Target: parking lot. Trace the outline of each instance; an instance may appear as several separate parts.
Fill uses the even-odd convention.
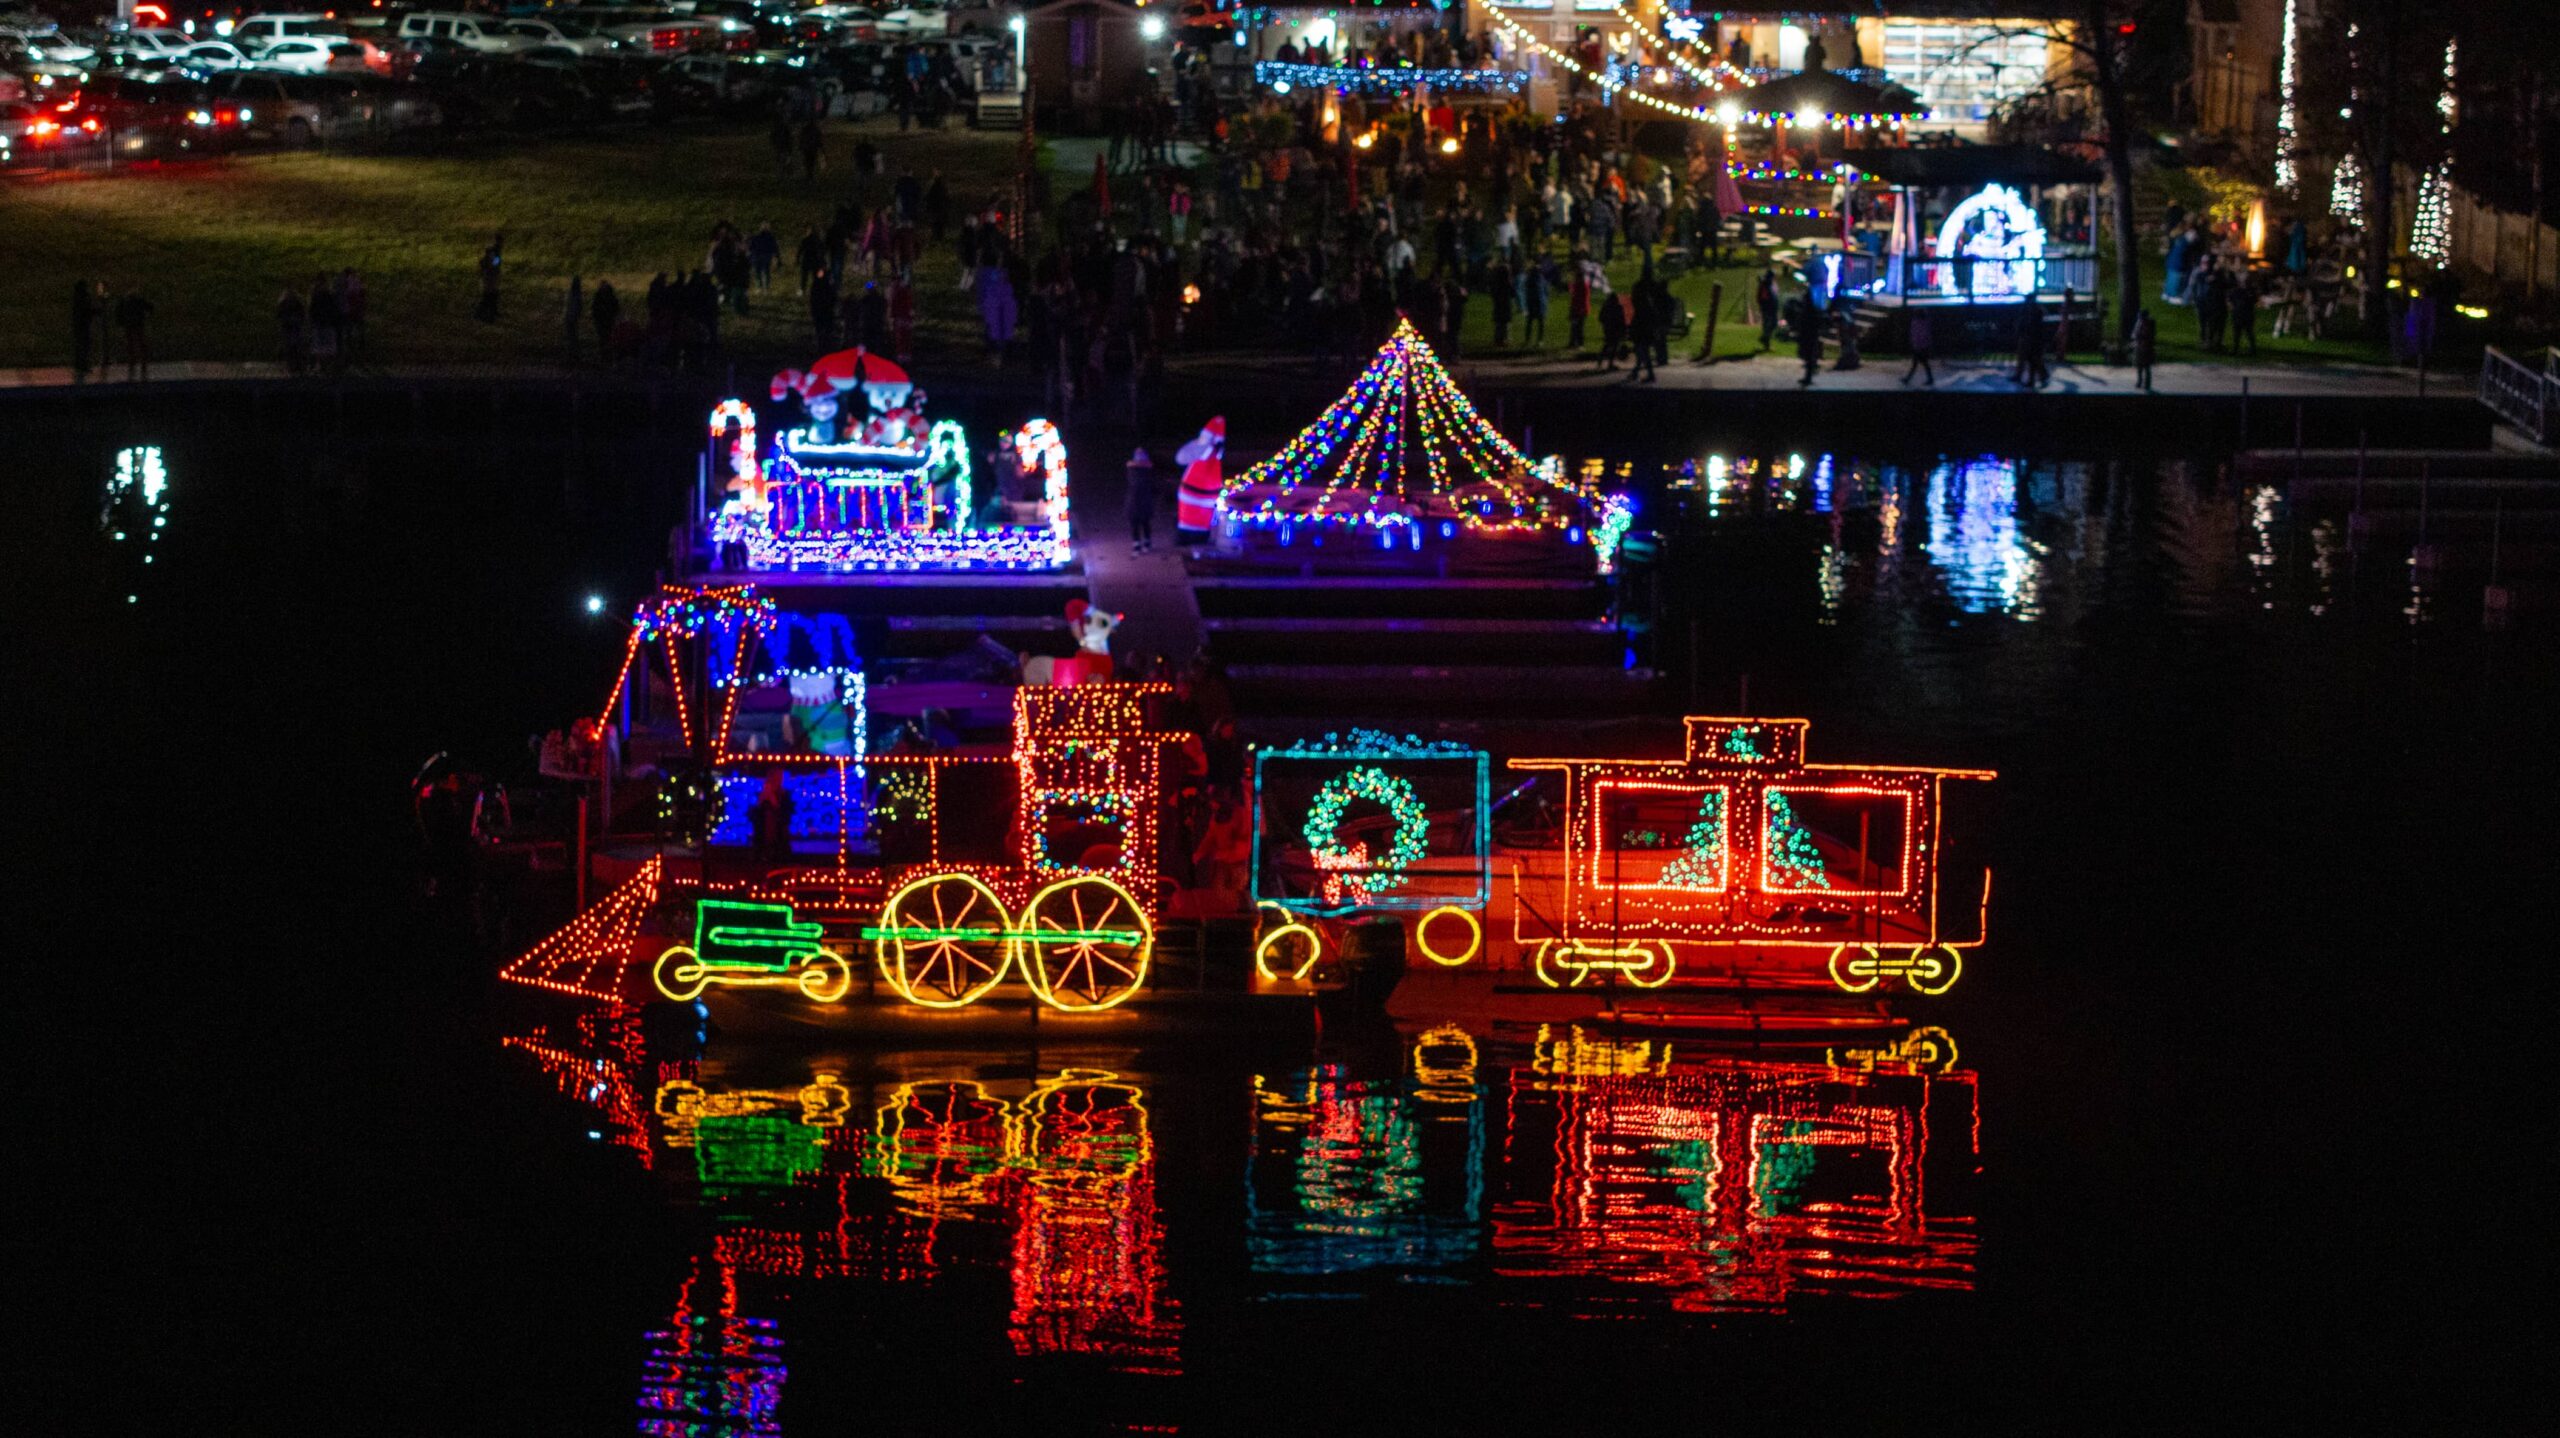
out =
[[[1004,14],[986,5],[875,10],[850,5],[760,6],[748,0],[690,0],[676,7],[566,6],[521,16],[399,7],[340,21],[316,15],[255,14],[181,28],[63,26],[36,12],[0,8],[0,172],[112,171],[122,166],[261,150],[433,151],[512,136],[593,132],[712,119],[757,119],[780,129],[810,119],[851,119],[896,112],[925,127],[970,123],[980,91],[1015,84]]]

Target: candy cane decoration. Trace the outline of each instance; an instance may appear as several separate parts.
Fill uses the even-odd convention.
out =
[[[757,464],[756,417],[752,407],[743,400],[727,399],[718,404],[711,413],[709,425],[711,441],[716,444],[725,429],[734,428],[731,455],[733,476],[725,488],[742,496],[745,509],[762,509],[766,502],[765,487]]]

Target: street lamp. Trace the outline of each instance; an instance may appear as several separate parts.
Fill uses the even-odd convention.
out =
[[[1008,27],[1013,35],[1015,55],[1014,88],[1018,91],[1027,88],[1026,79],[1027,75],[1025,53],[1027,25],[1025,17],[1018,13],[1008,18]]]
[[[1161,41],[1166,33],[1166,24],[1160,16],[1149,15],[1141,18],[1140,27],[1142,38],[1149,42]]]

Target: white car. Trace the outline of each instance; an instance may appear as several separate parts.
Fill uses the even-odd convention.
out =
[[[619,48],[619,42],[595,26],[573,20],[511,19],[500,23],[506,33],[527,39],[530,48],[566,50],[581,55],[605,54]]]
[[[948,28],[948,13],[938,6],[910,6],[891,10],[878,18],[877,27],[882,34],[918,36],[943,34]]]
[[[187,68],[206,71],[226,70],[251,64],[249,57],[237,46],[222,40],[206,40],[192,43],[173,58],[175,63]]]
[[[298,74],[361,74],[369,71],[365,46],[341,37],[291,37],[271,42],[256,50],[254,62],[259,68]]]
[[[459,47],[483,53],[516,54],[530,50],[542,41],[517,32],[494,17],[458,12],[416,12],[403,17],[398,32],[401,39],[431,38],[447,41]]]
[[[169,28],[143,27],[117,32],[110,35],[107,41],[108,49],[148,58],[178,59],[195,43],[194,38],[179,30]]]
[[[342,35],[346,27],[326,14],[315,13],[271,14],[261,13],[242,20],[225,37],[245,52],[254,53],[265,43],[290,37]]]

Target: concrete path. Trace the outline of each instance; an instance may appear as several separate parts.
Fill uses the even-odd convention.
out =
[[[1113,648],[1126,660],[1158,654],[1179,666],[1203,646],[1201,615],[1175,536],[1172,491],[1176,469],[1161,467],[1167,454],[1158,452],[1159,511],[1155,520],[1156,544],[1148,554],[1133,554],[1125,511],[1125,450],[1076,458],[1073,501],[1075,549],[1087,575],[1090,603],[1127,615]]]
[[[1633,382],[1624,363],[1614,370],[1599,370],[1591,358],[1571,359],[1556,351],[1530,356],[1467,354],[1447,361],[1460,388],[1472,392],[1627,388],[1678,391],[1776,392],[1797,390],[1804,371],[1791,353],[1725,354],[1703,364],[1675,346],[1672,362],[1659,367],[1653,384]],[[2277,397],[2400,397],[2422,393],[2416,370],[2352,364],[2296,364],[2247,367],[2198,363],[2156,365],[2153,392],[2173,396],[2228,396]],[[1178,361],[1178,370],[1187,379],[1317,378],[1318,367],[1302,358],[1216,354]],[[1919,378],[1903,385],[1907,357],[1878,355],[1856,371],[1838,371],[1827,360],[1810,389],[1815,393],[1878,394],[1926,390]],[[2043,393],[2142,399],[2133,370],[2087,358],[2055,368]],[[2026,392],[2009,380],[2010,360],[2004,357],[1936,363],[1937,390],[1969,394]],[[2453,398],[2473,394],[2477,381],[2467,372],[2428,374],[2424,393]],[[1347,384],[1350,370],[1336,376]]]

